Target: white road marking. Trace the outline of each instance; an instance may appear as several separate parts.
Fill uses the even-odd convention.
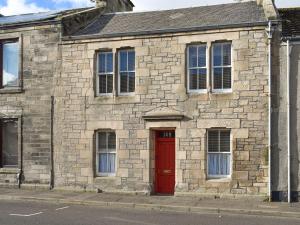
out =
[[[57,211],[69,208],[69,206],[64,206],[66,207],[63,207],[55,209]]]
[[[29,214],[8,214],[11,216],[28,217],[39,215],[43,213],[44,212],[37,212],[39,213]]]
[[[132,224],[133,223],[143,225],[159,225],[157,224],[144,222],[133,220],[129,220],[120,218],[112,217],[103,217],[106,219],[118,221],[123,222],[127,222]]]

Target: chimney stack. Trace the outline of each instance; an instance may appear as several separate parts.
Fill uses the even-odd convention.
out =
[[[105,8],[107,5],[107,1],[105,0],[92,0],[90,1],[95,2],[95,7],[98,8]]]

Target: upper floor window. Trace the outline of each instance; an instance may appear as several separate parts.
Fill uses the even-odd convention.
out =
[[[0,120],[0,167],[17,167],[18,165],[18,120],[16,119],[7,119],[3,120],[4,119]]]
[[[108,51],[109,52],[99,52],[98,54],[98,58],[97,77],[97,88],[98,94],[102,95],[103,94],[109,94],[113,92],[113,53]]]
[[[206,91],[207,87],[207,75],[206,54],[206,45],[192,45],[188,47],[188,72],[187,70],[188,76],[187,78],[188,82],[188,90],[189,92],[193,92]]]
[[[122,94],[130,93],[135,92],[135,51],[132,49],[129,49],[125,50],[120,50],[118,60],[119,58],[119,93]]]
[[[223,43],[215,43],[212,45],[212,49],[213,57],[212,55],[213,62],[213,66],[212,71],[213,77],[212,82],[213,80],[213,90],[218,91],[231,91],[232,85],[232,77],[231,56],[231,43],[225,42]]]
[[[8,40],[6,41],[0,41],[0,71],[0,88],[17,87],[20,85],[19,78],[19,42],[15,40]]]
[[[208,156],[208,177],[226,177],[230,176],[231,158],[231,147],[230,134],[230,130],[214,129],[212,130],[208,130],[207,140]]]
[[[96,162],[97,168],[96,170],[98,175],[103,176],[114,176],[116,171],[116,135],[114,131],[100,131],[96,133],[97,137],[97,157]]]

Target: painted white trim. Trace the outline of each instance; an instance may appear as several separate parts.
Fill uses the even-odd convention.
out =
[[[233,53],[232,42],[228,41],[223,41],[225,42],[216,43],[212,43],[211,46],[211,66],[210,70],[211,68],[212,80],[211,78],[212,88],[211,86],[212,93],[230,93],[232,92],[233,84]],[[231,46],[231,52],[230,50],[231,57],[230,55],[231,61],[231,65],[221,66],[214,66],[214,47],[215,45],[219,45],[223,46],[224,44],[230,44]],[[214,88],[214,68],[231,68],[231,88],[227,88],[217,89]],[[222,65],[223,63],[223,47],[221,49],[222,61]],[[222,88],[223,86],[223,73],[222,75]]]
[[[208,50],[208,45],[206,44],[192,44],[187,46],[186,57],[185,55],[187,62],[186,68],[187,84],[187,91],[188,93],[199,94],[203,94],[208,93],[208,66],[207,57],[209,53]],[[194,67],[190,68],[189,65],[189,48],[192,47],[197,47],[197,60],[198,58],[198,49],[199,45],[200,47],[202,46],[206,48],[205,55],[206,53],[205,58],[206,59],[205,64],[206,64],[205,67]],[[190,69],[206,69],[206,89],[190,89]]]
[[[209,128],[211,129],[206,129],[206,171],[207,169],[206,174],[208,180],[211,179],[217,179],[230,178],[232,177],[233,165],[233,152],[232,147],[233,149],[233,144],[232,129],[220,128],[221,129],[215,128]],[[230,151],[228,152],[215,152],[209,153],[208,149],[208,132],[211,131],[230,131]],[[208,154],[230,154],[230,168],[229,175],[209,175]]]
[[[127,53],[127,68],[128,66],[128,52],[134,52],[135,54],[135,49],[129,48],[127,49],[123,49],[119,50],[117,54],[118,54],[118,71],[117,75],[118,83],[118,92],[117,92],[119,96],[130,96],[135,94],[136,88],[136,53],[135,56],[134,60],[135,62],[135,70],[133,71],[121,71],[120,68],[120,54],[122,51],[126,51]],[[135,76],[135,89],[134,87],[135,91],[133,92],[121,92],[121,88],[120,75],[121,72],[134,72]],[[128,81],[129,83],[129,80]]]
[[[96,63],[96,96],[100,97],[103,96],[107,96],[111,97],[113,96],[114,86],[115,86],[114,81],[114,54],[112,50],[110,51],[107,50],[103,51],[99,51],[97,52]],[[111,53],[112,55],[112,57],[113,71],[109,73],[99,73],[99,54],[102,54],[100,53],[108,54],[106,53]],[[112,78],[113,82],[112,92],[110,93],[100,93],[99,80],[99,76],[109,75],[107,74],[111,74],[113,79]],[[106,87],[107,85],[107,79],[106,81]],[[105,61],[105,65],[106,67],[106,63]],[[107,90],[107,87],[106,88]]]
[[[98,178],[99,177],[112,177],[116,176],[118,166],[117,165],[118,160],[117,159],[117,135],[115,130],[105,129],[101,130],[98,130],[95,132],[96,138],[95,137],[96,143],[95,148],[96,146],[95,155],[96,159],[95,172]],[[115,151],[108,151],[105,153],[114,153],[115,155],[115,172],[113,173],[103,173],[99,172],[99,159],[98,155],[100,154],[99,147],[99,133],[115,133],[116,139],[116,146]],[[108,140],[106,135],[106,137],[106,143]],[[107,142],[106,145],[108,144]]]

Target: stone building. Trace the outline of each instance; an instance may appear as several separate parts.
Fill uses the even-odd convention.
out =
[[[279,24],[278,31],[277,43],[274,50],[274,73],[273,88],[274,96],[272,105],[273,109],[272,132],[273,143],[272,148],[272,178],[271,176],[273,194],[272,198],[275,200],[288,200],[289,195],[291,201],[299,199],[300,193],[300,156],[299,139],[298,135],[299,131],[299,96],[300,58],[300,8],[288,8],[286,9],[279,9],[281,23]]]
[[[1,70],[0,79],[0,122],[1,126],[0,133],[0,181],[1,185],[12,186],[22,183],[22,186],[49,186],[51,181],[53,141],[51,127],[52,116],[51,97],[54,93],[53,85],[56,85],[54,77],[56,73],[59,73],[60,67],[59,57],[61,54],[59,43],[62,34],[66,35],[70,32],[73,32],[90,22],[101,13],[123,10],[132,10],[133,4],[129,1],[119,1],[110,1],[105,8],[100,8],[80,9],[13,16],[7,16],[0,17],[0,62]]]
[[[61,44],[61,72],[57,77],[55,92],[54,178],[56,187],[61,188],[96,189],[106,192],[130,192],[180,194],[223,194],[264,195],[268,194],[268,76],[268,38],[265,30],[268,25],[268,20],[277,16],[272,1],[250,1],[250,2],[151,12],[117,13],[104,14],[92,23],[76,32],[63,38]]]
[[[106,192],[122,192],[170,194],[257,195],[263,196],[270,195],[269,128],[270,93],[269,88],[269,43],[276,48],[277,38],[271,39],[266,31],[269,21],[278,19],[278,12],[271,0],[259,0],[239,3],[149,12],[113,12],[118,11],[131,11],[133,6],[130,1],[110,1],[98,8],[40,14],[47,17],[40,20],[34,19],[25,24],[17,23],[18,27],[8,30],[9,25],[4,24],[0,37],[18,31],[24,40],[27,31],[30,40],[20,55],[20,80],[23,85],[18,93],[0,94],[0,119],[21,122],[10,130],[11,122],[1,128],[12,131],[17,138],[19,167],[8,168],[2,164],[0,171],[0,182],[15,184],[18,168],[23,172],[22,184],[29,185],[45,184],[60,189],[100,190]],[[7,133],[1,146],[7,146]]]

